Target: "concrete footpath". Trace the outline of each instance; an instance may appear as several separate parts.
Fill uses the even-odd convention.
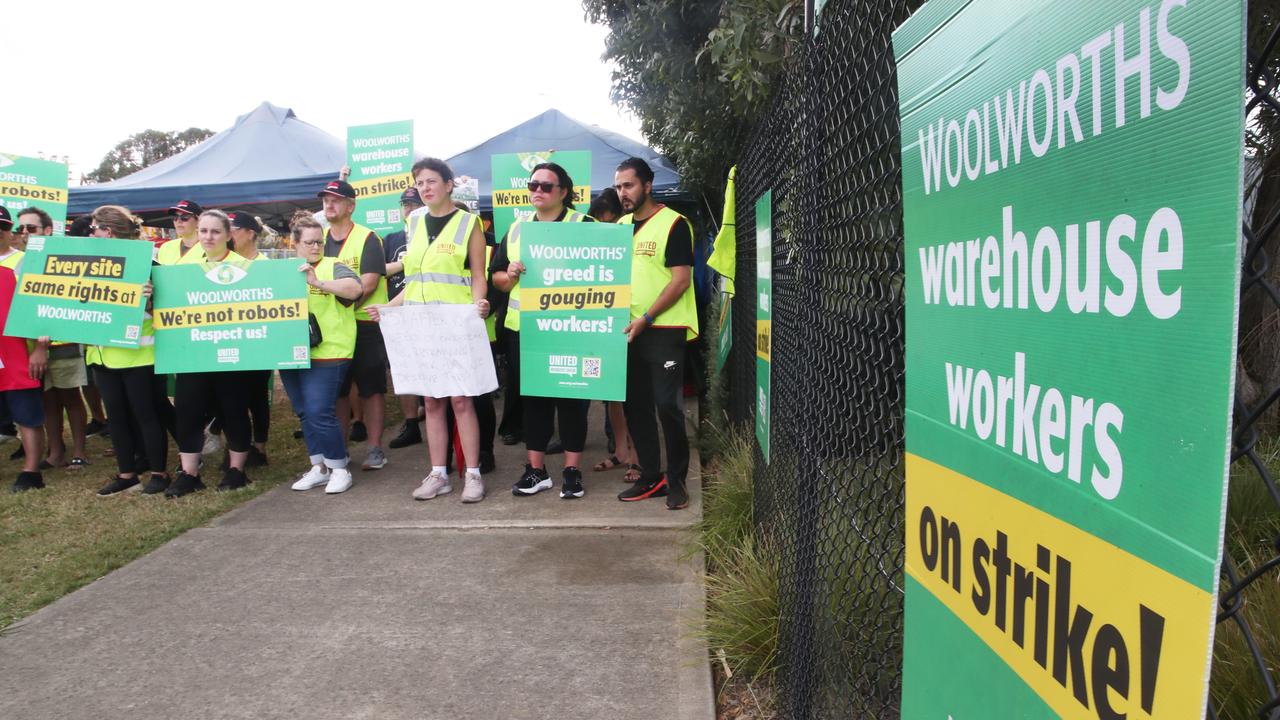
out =
[[[424,444],[390,452],[390,465],[376,473],[356,473],[355,488],[341,496],[325,496],[321,488],[300,494],[283,485],[38,612],[0,635],[0,719],[374,718],[711,720],[715,713],[705,647],[690,634],[704,611],[699,559],[683,560],[685,528],[701,514],[695,454],[689,510],[669,512],[661,499],[622,504],[614,496],[625,487],[621,471],[585,472],[587,496],[572,502],[558,498],[558,471],[564,456],[549,458],[557,488],[530,498],[514,498],[509,490],[523,464],[523,448],[498,445],[498,471],[488,477],[488,499],[476,505],[460,504],[460,482],[452,494],[421,503],[409,498],[428,465]],[[605,456],[600,405],[594,403],[586,465]]]

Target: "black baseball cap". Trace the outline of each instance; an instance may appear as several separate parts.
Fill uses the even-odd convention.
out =
[[[416,188],[410,187],[401,194],[399,201],[400,204],[408,204],[420,206],[424,205],[424,204]]]
[[[250,230],[256,233],[262,231],[262,226],[252,214],[245,212],[230,212],[228,217],[233,228]]]
[[[354,200],[357,197],[355,189],[347,182],[340,180],[335,180],[328,182],[324,189],[317,193],[316,197],[321,197],[327,194]]]
[[[196,202],[189,200],[181,200],[169,209],[169,215],[187,214],[199,216],[203,211],[203,208]]]
[[[12,228],[13,222],[10,212],[4,205],[0,205],[0,229],[8,230]]]

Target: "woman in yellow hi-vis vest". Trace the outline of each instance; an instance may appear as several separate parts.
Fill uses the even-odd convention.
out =
[[[565,499],[581,498],[585,493],[580,465],[586,438],[589,400],[522,395],[523,421],[527,458],[525,469],[511,491],[516,496],[530,496],[551,488],[553,483],[545,465],[545,455],[558,415],[561,441],[565,452],[560,498]],[[495,253],[490,266],[494,286],[510,294],[505,322],[509,340],[508,356],[514,379],[519,377],[519,340],[520,322],[519,281],[526,268],[521,261],[520,237],[526,221],[517,221],[511,227]],[[528,222],[582,222],[595,220],[573,208],[573,181],[563,167],[554,163],[542,163],[533,168],[528,186],[535,216]],[[517,383],[512,383],[507,392],[521,392]]]
[[[347,468],[349,459],[343,434],[336,412],[336,406],[341,386],[353,356],[357,334],[354,306],[363,293],[360,277],[354,270],[332,258],[323,256],[325,242],[323,226],[303,211],[293,222],[291,234],[297,255],[304,262],[298,269],[306,274],[308,289],[308,313],[312,323],[312,345],[310,349],[310,368],[280,371],[281,381],[302,424],[303,436],[311,464],[311,469],[292,485],[292,489],[302,491],[324,485],[328,494],[342,493],[352,486],[352,476]]]
[[[411,174],[426,208],[413,214],[407,231],[408,241],[404,262],[405,285],[403,291],[383,307],[431,303],[474,304],[480,317],[485,319],[489,312],[484,261],[486,244],[479,217],[454,206],[452,199],[454,172],[443,160],[426,158],[414,164]],[[452,491],[446,468],[446,460],[449,449],[445,398],[425,397],[426,423],[432,470],[413,493],[415,499],[426,500]],[[479,468],[479,426],[472,399],[468,397],[447,398],[453,409],[466,463],[462,501],[470,503],[484,500],[485,488]],[[379,306],[366,306],[371,319],[380,320]]]
[[[251,434],[247,406],[251,371],[226,371],[222,372],[190,372],[177,374],[175,394],[175,407],[177,415],[177,437],[182,468],[166,492],[166,496],[179,497],[205,488],[198,471],[204,442],[204,429],[209,417],[216,415],[221,420],[230,457],[228,469],[218,486],[218,490],[230,490],[244,487],[249,481],[243,472],[248,458]],[[177,264],[208,263],[231,263],[244,268],[248,262],[230,249],[231,224],[226,214],[218,210],[207,210],[199,217],[198,236],[205,257],[196,259],[194,252],[188,252]]]
[[[107,425],[118,468],[118,474],[99,490],[99,496],[107,496],[136,488],[142,481],[138,476],[134,458],[144,457],[149,475],[142,487],[144,495],[165,492],[171,484],[167,469],[168,433],[174,431],[175,414],[167,395],[165,378],[154,373],[155,351],[150,302],[144,315],[137,348],[86,346],[86,359],[92,369],[108,415]],[[91,227],[92,237],[140,239],[141,221],[123,207],[101,206],[92,213],[94,223]],[[144,295],[150,296],[152,288],[149,281],[143,288]]]

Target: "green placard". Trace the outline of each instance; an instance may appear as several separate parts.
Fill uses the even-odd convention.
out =
[[[0,154],[0,200],[16,222],[22,209],[29,207],[37,207],[44,210],[53,218],[54,234],[64,234],[68,196],[68,169],[66,164],[13,154]]]
[[[537,165],[546,162],[554,162],[562,166],[574,181],[574,193],[573,200],[579,211],[585,212],[591,198],[591,151],[556,151],[528,152],[493,155],[491,159],[492,171],[492,201],[495,235],[498,240],[502,239],[515,219],[530,219],[533,214],[533,207],[529,204],[528,181],[533,168]]]
[[[632,229],[628,226],[600,223],[549,223],[525,222],[520,239],[521,259],[526,268],[518,288],[521,312],[520,335],[521,391],[523,395],[621,401],[626,399],[627,342],[624,331],[630,316]]]
[[[766,464],[770,463],[771,411],[771,357],[772,335],[771,321],[772,269],[772,190],[767,190],[755,203],[757,288],[756,357],[756,395],[755,432]]]
[[[382,235],[402,229],[399,204],[399,196],[414,183],[410,173],[413,163],[413,120],[349,127],[347,133],[347,165],[352,169],[348,180],[357,192],[357,203],[353,220]]]
[[[138,347],[146,299],[142,292],[143,285],[150,279],[153,245],[147,241],[94,238],[50,237],[33,236],[28,239],[26,252],[22,259],[15,293],[5,326],[5,335],[30,338],[47,336],[55,341],[130,348]]]
[[[906,595],[902,717],[1205,717],[1224,515],[1240,260],[1244,5],[1239,2],[1125,1],[1086,4],[1028,0],[932,0],[893,35],[899,81],[906,273]]]
[[[155,329],[157,373],[305,368],[310,367],[306,279],[298,270],[299,260],[258,260],[243,266],[230,263],[173,265],[154,268],[155,298],[153,316]]]

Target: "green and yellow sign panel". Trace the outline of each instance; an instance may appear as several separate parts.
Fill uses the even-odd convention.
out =
[[[190,264],[154,268],[155,298],[153,315],[156,343],[156,373],[308,368],[310,351],[306,284],[297,260],[259,260],[245,264],[238,263]]]
[[[28,239],[26,253],[22,259],[16,288],[5,326],[5,335],[30,338],[48,336],[54,341],[126,348],[138,347],[146,300],[141,289],[150,278],[153,245],[147,241],[94,238],[50,237],[33,236]]]
[[[498,240],[502,239],[511,225],[518,219],[527,220],[532,217],[534,211],[530,201],[528,184],[533,168],[542,163],[553,162],[563,167],[574,182],[573,199],[577,210],[585,212],[591,200],[591,151],[546,151],[542,152],[527,152],[493,155],[491,159],[492,171],[492,201],[495,236]]]
[[[521,225],[521,259],[526,268],[519,284],[521,389],[523,395],[621,401],[626,399],[627,342],[624,330],[630,320],[632,227],[602,223],[528,223]]]
[[[54,221],[54,234],[64,234],[68,197],[68,169],[66,164],[19,155],[0,153],[0,201],[9,211],[16,224],[20,211],[29,207],[37,207],[47,212]]]
[[[772,197],[771,190],[767,190],[755,203],[757,287],[756,348],[756,389],[755,432],[766,465],[770,462],[771,414],[771,351],[772,341],[771,312],[772,290]]]
[[[348,180],[358,194],[354,221],[372,229],[381,236],[402,229],[399,204],[399,196],[413,184],[411,173],[413,162],[413,120],[349,127],[347,135],[347,165],[352,169]]]
[[[902,717],[1204,718],[1224,518],[1240,257],[1244,5],[1240,3],[1133,0],[1083,4],[1030,0],[933,0],[894,33],[900,97],[906,275],[906,598]]]

